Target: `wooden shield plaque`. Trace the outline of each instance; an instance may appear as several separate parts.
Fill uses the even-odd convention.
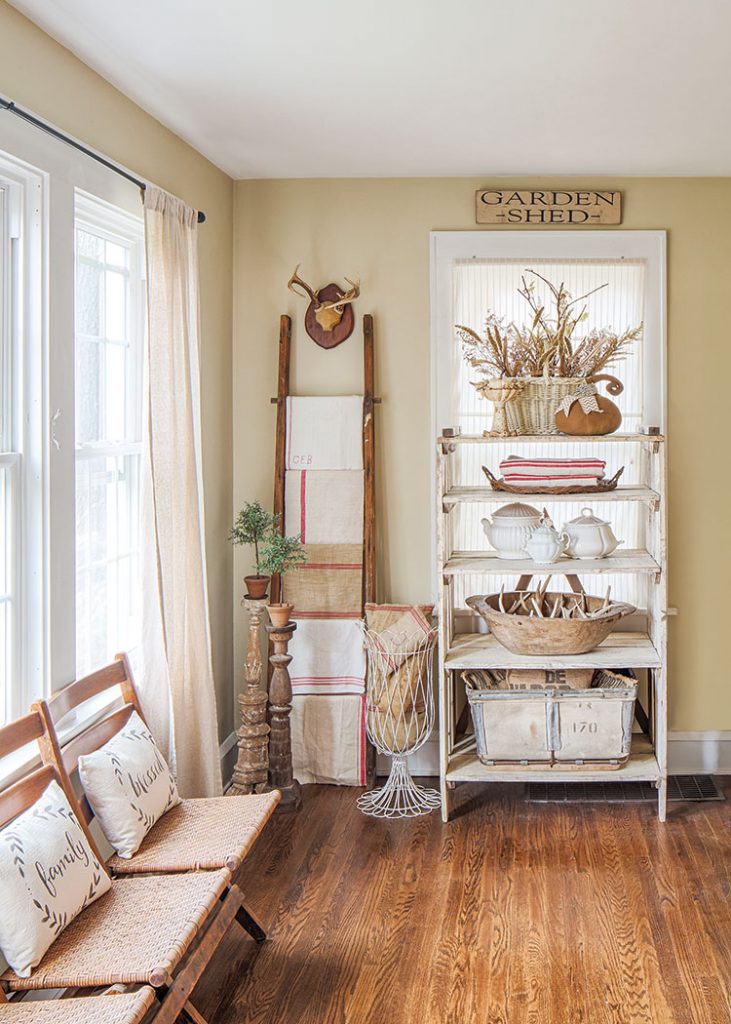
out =
[[[325,331],[317,322],[315,316],[315,304],[311,301],[307,308],[305,316],[305,327],[308,334],[318,345],[325,349],[334,348],[345,340],[352,334],[354,327],[354,313],[352,304],[348,303],[344,306],[342,318],[331,331]],[[333,282],[318,291],[318,302],[331,302],[336,300],[343,294],[343,289]]]

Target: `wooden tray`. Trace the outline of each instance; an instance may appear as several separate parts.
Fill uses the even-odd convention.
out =
[[[508,483],[502,478],[495,477],[487,467],[483,466],[482,468],[493,490],[519,494],[593,494],[615,490],[625,467],[621,467],[609,480],[599,479],[596,485],[590,488],[584,485],[548,486],[536,486],[531,484],[517,485]]]

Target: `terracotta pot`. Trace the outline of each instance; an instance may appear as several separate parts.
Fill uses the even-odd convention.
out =
[[[289,623],[292,611],[294,606],[289,603],[276,603],[266,606],[273,626],[277,628],[283,628]]]
[[[270,582],[271,577],[262,575],[249,575],[244,578],[248,597],[255,600],[261,600],[266,598]]]

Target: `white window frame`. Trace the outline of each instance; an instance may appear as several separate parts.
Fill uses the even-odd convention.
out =
[[[0,460],[13,470],[13,536],[11,593],[15,607],[10,689],[5,702],[9,720],[25,713],[29,704],[43,694],[44,670],[45,605],[43,588],[45,543],[45,509],[43,487],[44,456],[42,443],[43,367],[47,344],[44,295],[45,273],[44,223],[46,210],[47,176],[17,158],[0,153],[0,172],[6,200],[3,212],[3,251],[11,254],[2,267],[5,319],[2,325],[5,392],[2,396],[3,411],[11,409],[4,426],[13,454],[0,454]]]
[[[86,193],[142,220],[139,191],[136,186],[20,120],[7,117],[0,119],[0,174],[5,176],[5,167],[13,167],[20,183],[30,182],[22,211],[27,221],[26,239],[33,240],[32,264],[34,288],[24,290],[22,343],[30,392],[25,398],[25,451],[34,453],[31,461],[24,457],[24,497],[36,512],[31,528],[23,538],[24,603],[35,594],[35,606],[25,617],[23,688],[18,687],[14,711],[23,715],[33,699],[56,692],[75,679],[75,606],[73,583],[75,576],[75,435],[74,397],[75,283],[74,239],[76,195]]]
[[[665,434],[667,401],[666,346],[666,232],[629,230],[562,230],[558,231],[524,230],[476,231],[431,231],[430,243],[431,407],[429,438],[429,464],[434,466],[434,441],[442,429],[453,426],[450,397],[454,349],[457,344],[453,320],[453,267],[456,260],[506,260],[525,259],[527,267],[531,261],[588,259],[595,260],[642,259],[646,265],[645,292],[645,312],[643,345],[645,396],[643,417],[646,425],[658,426]],[[432,590],[437,594],[436,553],[436,476],[431,473]]]

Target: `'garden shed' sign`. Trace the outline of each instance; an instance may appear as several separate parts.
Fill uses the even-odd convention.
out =
[[[495,188],[476,191],[476,220],[477,224],[572,225],[582,225],[621,224],[621,193],[614,191],[574,191],[543,189],[526,189]]]

